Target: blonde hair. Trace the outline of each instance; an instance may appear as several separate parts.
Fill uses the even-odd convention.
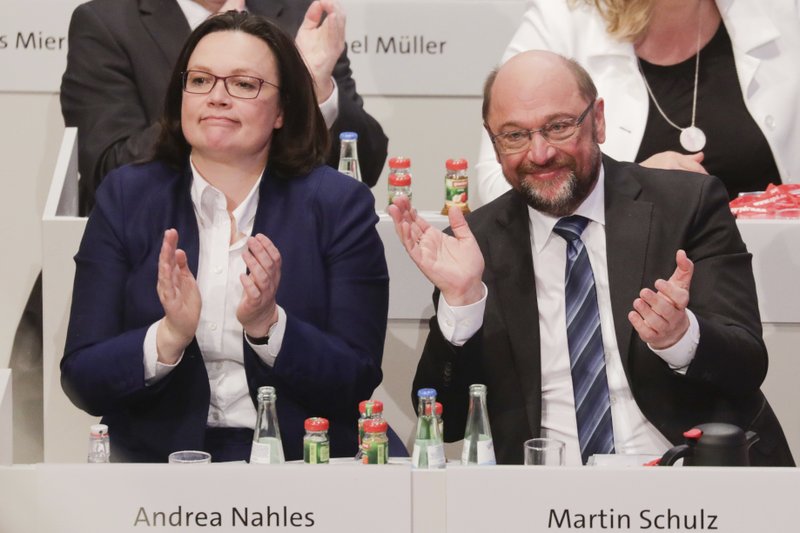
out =
[[[573,7],[582,2],[583,3],[595,7],[605,21],[607,30],[609,34],[621,40],[633,42],[643,35],[649,23],[652,9],[652,0],[568,0]]]

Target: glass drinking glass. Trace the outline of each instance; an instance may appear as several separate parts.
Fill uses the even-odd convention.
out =
[[[551,466],[563,466],[565,459],[565,443],[557,439],[549,438],[536,438],[525,441],[524,446],[524,465]]]
[[[175,451],[169,455],[168,462],[171,464],[198,464],[211,463],[211,456],[208,452],[193,450]]]

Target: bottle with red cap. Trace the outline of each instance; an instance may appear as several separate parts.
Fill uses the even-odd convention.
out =
[[[317,417],[305,419],[304,426],[306,433],[303,440],[304,450],[304,463],[309,464],[328,464],[330,457],[330,444],[328,435],[329,423],[328,419]]]
[[[446,162],[445,187],[445,204],[441,213],[446,216],[451,205],[458,207],[465,214],[470,212],[468,205],[468,174],[467,172],[468,164],[466,159],[448,159]]]
[[[409,158],[405,157],[394,157],[389,160],[388,193],[388,205],[392,205],[394,198],[401,195],[408,197],[410,202],[412,196],[411,183],[411,162]]]
[[[444,430],[442,414],[443,412],[443,407],[441,403],[437,401],[434,408],[435,419],[438,426],[440,435],[444,436]],[[430,415],[430,410],[431,409],[427,408],[426,414]]]
[[[365,400],[360,402],[358,407],[360,416],[358,422],[358,451],[354,459],[361,461],[363,455],[362,442],[365,433],[364,424],[367,420],[374,419],[383,419],[383,403],[378,400]]]
[[[96,424],[90,426],[90,433],[88,455],[87,459],[89,463],[108,463],[110,458],[110,442],[108,432],[108,426],[104,424]]]
[[[389,449],[389,443],[387,434],[388,428],[388,424],[383,418],[366,420],[364,424],[364,437],[361,445],[363,450],[362,461],[363,464],[387,464],[389,459],[388,451]]]

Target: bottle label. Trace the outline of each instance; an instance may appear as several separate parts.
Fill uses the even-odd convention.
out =
[[[261,464],[271,464],[271,443],[266,443],[254,441],[252,445],[250,460],[250,463]]]
[[[437,444],[428,446],[427,453],[428,464],[430,468],[439,468],[444,466],[446,461],[445,456],[444,447],[442,443]]]
[[[493,441],[490,437],[486,439],[478,440],[476,444],[476,462],[472,464],[483,465],[495,465],[496,462],[493,445]],[[472,441],[465,439],[462,454],[462,464],[466,465],[470,463],[469,459],[471,454]]]
[[[304,462],[308,464],[325,464],[329,463],[329,441],[319,441],[319,442],[309,439],[305,439],[304,444]]]
[[[445,178],[445,206],[442,213],[445,215],[450,205],[455,205],[464,211],[468,203],[468,177],[454,179],[452,178]]]
[[[412,465],[415,467],[427,467],[427,462],[421,462],[421,458],[423,457],[422,451],[422,447],[417,443],[415,443],[412,454]]]
[[[363,464],[388,464],[388,444],[382,440],[365,439],[365,440],[362,446],[363,451],[362,460]]]
[[[428,469],[443,468],[446,462],[443,443],[430,440],[418,439],[415,443],[412,455],[412,467],[419,469]]]

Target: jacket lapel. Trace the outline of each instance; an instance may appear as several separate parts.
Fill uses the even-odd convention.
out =
[[[627,316],[643,285],[643,278],[651,227],[652,203],[637,199],[641,187],[630,174],[630,167],[624,167],[608,157],[604,157],[605,179],[606,247],[611,302],[618,347],[623,365],[627,372],[630,341],[633,330]]]
[[[154,42],[162,51],[165,58],[169,65],[174,65],[183,46],[191,31],[188,23],[177,2],[173,0],[139,0],[139,10],[142,22]]]
[[[532,259],[528,212],[526,205],[519,194],[512,192],[506,194],[508,206],[500,212],[496,220],[497,228],[488,237],[487,270],[495,276],[494,285],[497,290],[497,308],[507,326],[512,355],[525,403],[529,424],[533,435],[539,435],[541,419],[541,371],[538,309]]]
[[[733,50],[734,57],[742,91],[746,102],[752,94],[753,90],[751,86],[762,59],[762,53],[763,47],[781,37],[780,31],[770,19],[766,12],[766,8],[761,2],[736,2],[732,0],[717,0],[718,7],[724,24],[728,28]],[[748,21],[748,31],[730,31],[735,27],[734,20]]]
[[[188,161],[177,184],[177,189],[175,193],[175,227],[178,231],[179,237],[179,248],[183,249],[186,254],[189,268],[195,277],[197,277],[199,256],[199,231],[191,197],[192,174]]]

